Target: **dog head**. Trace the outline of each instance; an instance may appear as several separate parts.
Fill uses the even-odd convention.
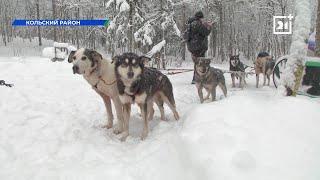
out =
[[[124,54],[117,56],[115,56],[112,60],[115,64],[115,70],[117,75],[124,79],[129,80],[134,80],[140,75],[143,73],[144,65],[145,61],[149,58],[142,56],[138,56],[137,54],[133,53],[124,53]]]
[[[102,55],[97,52],[96,51],[82,48],[76,51],[71,51],[70,56],[69,54],[68,61],[69,63],[73,63],[73,73],[76,74],[87,74],[91,73],[94,69],[98,69],[100,65],[102,59]]]
[[[230,66],[235,67],[240,63],[239,55],[233,55],[235,56],[230,56]]]
[[[199,75],[203,75],[207,73],[208,72],[210,68],[210,64],[211,60],[209,59],[198,59],[198,62],[196,64],[196,70]]]

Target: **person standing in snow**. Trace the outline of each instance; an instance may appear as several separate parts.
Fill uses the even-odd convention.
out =
[[[194,64],[196,64],[197,58],[200,57],[205,57],[205,54],[208,49],[208,37],[211,31],[211,30],[213,23],[204,21],[204,17],[203,13],[201,11],[197,12],[196,12],[195,16],[190,18],[189,19],[187,23],[188,25],[186,32],[184,34],[184,38],[187,44],[188,49],[192,55],[192,59],[194,63]],[[196,83],[194,82],[195,74],[193,76],[192,84]],[[195,73],[195,69],[194,69],[194,73]]]

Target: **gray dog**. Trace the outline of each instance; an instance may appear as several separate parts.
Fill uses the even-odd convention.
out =
[[[216,100],[216,87],[219,86],[222,90],[224,94],[225,98],[227,95],[227,89],[225,83],[225,79],[222,71],[218,69],[211,67],[210,66],[210,59],[200,58],[197,61],[196,65],[196,69],[195,76],[196,86],[198,90],[198,94],[200,99],[201,104],[205,100],[209,99],[211,93],[212,102]],[[208,93],[208,95],[204,99],[202,89],[205,88]]]
[[[115,72],[117,80],[117,85],[119,93],[120,100],[122,104],[123,108],[124,122],[124,130],[125,136],[121,139],[124,140],[129,134],[129,122],[131,110],[131,104],[136,103],[139,105],[144,123],[143,131],[141,137],[142,140],[146,138],[148,134],[149,129],[148,125],[148,121],[152,119],[154,111],[153,108],[153,101],[157,104],[160,110],[161,114],[161,119],[164,119],[164,109],[163,104],[166,103],[172,111],[176,120],[180,119],[177,111],[173,94],[173,88],[169,78],[157,70],[152,68],[144,67],[145,57],[137,55],[133,53],[124,53],[124,54],[114,57],[113,60],[115,63]]]

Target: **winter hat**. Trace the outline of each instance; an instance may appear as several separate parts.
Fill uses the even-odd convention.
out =
[[[195,17],[198,19],[204,18],[203,12],[201,11],[199,11],[195,13]]]

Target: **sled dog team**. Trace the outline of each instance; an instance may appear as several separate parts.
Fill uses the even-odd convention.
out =
[[[121,134],[120,141],[125,141],[129,134],[129,121],[131,113],[131,105],[135,103],[139,106],[144,125],[141,135],[142,140],[147,137],[149,129],[149,121],[153,119],[154,111],[153,104],[156,104],[161,114],[161,120],[165,120],[164,107],[164,102],[168,106],[173,113],[175,119],[179,120],[179,114],[176,109],[175,99],[174,98],[172,85],[168,77],[157,70],[149,67],[145,67],[145,62],[148,58],[131,53],[126,53],[113,57],[111,61],[103,58],[101,54],[93,50],[81,48],[76,51],[72,51],[68,58],[68,62],[73,64],[73,73],[82,75],[92,87],[102,98],[107,112],[107,121],[106,128],[113,128],[113,115],[111,101],[113,102],[115,109],[118,121],[117,125],[113,129],[114,134]],[[203,58],[199,58],[195,65],[195,79],[199,97],[201,103],[210,98],[215,102],[216,94],[216,87],[218,86],[222,89],[224,96],[227,96],[227,90],[224,76],[222,71],[216,68],[210,67],[210,59]],[[265,54],[259,55],[256,62],[255,69],[257,76],[257,88],[259,81],[259,73],[265,74],[264,83],[267,77],[270,83],[270,74],[272,70],[272,64],[268,64],[270,57]],[[244,72],[245,67],[239,59],[239,56],[230,56],[230,70]],[[244,81],[244,76],[237,74],[231,74],[233,88],[235,85],[235,78],[240,78],[240,87]],[[208,93],[204,98],[202,89],[205,89]]]

